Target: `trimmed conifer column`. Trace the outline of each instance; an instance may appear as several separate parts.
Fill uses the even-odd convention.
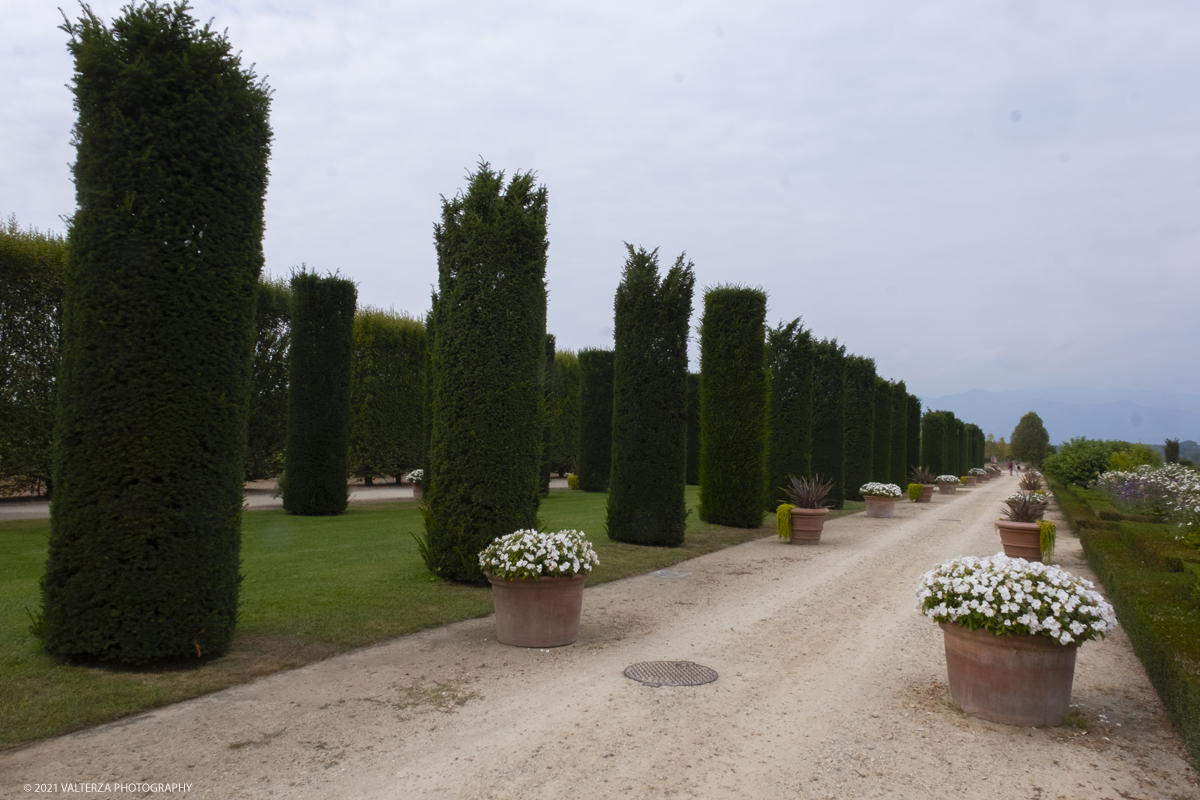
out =
[[[609,350],[583,349],[578,356],[582,378],[581,401],[579,476],[579,486],[581,490],[595,492],[607,491],[611,471],[613,402],[613,374],[614,352]]]
[[[689,373],[687,377],[687,452],[686,485],[699,485],[701,440],[700,431],[700,375],[696,373]]]
[[[906,471],[904,477],[907,484],[911,468],[921,465],[927,466],[921,461],[922,421],[921,403],[920,398],[908,393],[906,405],[907,409],[906,440]]]
[[[788,486],[791,476],[808,478],[811,473],[813,394],[813,342],[810,330],[804,328],[799,318],[767,330],[766,356],[768,368],[765,506],[771,512],[787,500],[781,488]]]
[[[226,652],[233,637],[238,606],[240,523],[256,285],[262,266],[263,208],[271,133],[268,123],[269,89],[238,57],[225,37],[197,24],[186,5],[128,5],[110,28],[85,8],[82,20],[66,25],[75,62],[76,160],[72,167],[79,205],[70,226],[55,462],[55,491],[40,620],[35,629],[50,654],[135,664],[167,657],[208,657]]]
[[[814,344],[812,453],[811,466],[813,476],[832,481],[833,485],[827,499],[831,508],[842,509],[845,499],[845,423],[846,365],[845,347],[834,340],[825,339]]]
[[[548,497],[550,488],[551,464],[551,457],[550,450],[552,435],[552,426],[550,416],[551,399],[553,394],[555,382],[555,368],[556,340],[554,334],[545,334],[545,358],[543,368],[543,426],[542,449],[539,480],[541,496]]]
[[[701,327],[701,445],[699,517],[707,522],[734,527],[757,528],[762,523],[763,507],[766,388],[764,364],[764,332],[767,298],[763,290],[737,286],[720,286],[707,290]]]
[[[607,533],[614,540],[646,545],[679,546],[684,540],[687,512],[685,497],[687,344],[694,280],[693,266],[682,254],[663,278],[659,277],[657,253],[627,245],[629,254],[615,298],[614,336],[615,340],[612,449],[612,463],[607,508]]]
[[[872,460],[872,481],[891,484],[891,453],[892,401],[893,392],[891,383],[878,375],[875,381],[875,401],[874,406],[875,418]]]
[[[873,359],[855,355],[846,358],[845,443],[845,494],[847,498],[859,501],[863,500],[859,488],[872,479],[873,467],[873,446],[875,437],[874,406],[876,373]]]
[[[435,229],[439,269],[439,290],[435,316],[433,418],[426,502],[426,538],[423,551],[429,570],[448,580],[483,583],[477,554],[500,535],[536,527],[544,424],[544,375],[546,355],[546,290],[545,286],[547,194],[530,173],[516,173],[505,186],[504,176],[483,163],[469,179],[467,190],[444,202],[441,222]]]
[[[292,277],[291,344],[289,356],[288,429],[282,504],[289,513],[303,515],[336,515],[346,511],[348,497],[351,361],[355,308],[357,294],[354,282],[335,276],[324,277],[303,270]]]
[[[907,458],[907,425],[908,419],[907,392],[904,380],[892,383],[892,418],[889,473],[891,482],[903,488],[911,481],[906,464]]]

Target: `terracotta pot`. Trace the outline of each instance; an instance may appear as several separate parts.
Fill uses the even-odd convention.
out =
[[[933,492],[936,487],[936,484],[923,484],[923,488],[918,502],[923,503],[930,503],[931,501]]]
[[[977,476],[967,476],[967,483],[966,485],[968,488],[976,486],[978,482],[977,480]]]
[[[999,532],[1005,555],[1011,557],[1019,557],[1031,562],[1041,562],[1040,531],[1037,523],[1030,523],[1014,522],[1006,520],[996,520],[995,526]]]
[[[937,485],[940,494],[947,494],[951,495],[955,494],[959,484],[949,483],[939,483]]]
[[[418,484],[413,484],[413,495],[414,499],[423,499],[423,489],[422,485]]]
[[[951,697],[966,713],[999,723],[1027,727],[1062,725],[1070,700],[1078,644],[1062,645],[1043,635],[999,636],[982,629],[971,631],[950,623],[941,623],[945,650]]]
[[[497,638],[501,643],[520,647],[541,648],[567,645],[578,639],[586,573],[568,577],[543,577],[538,580],[512,580],[486,575],[492,586]]]
[[[896,498],[886,497],[864,496],[866,507],[866,516],[876,518],[892,518],[894,514],[896,502]]]
[[[791,513],[791,523],[792,529],[789,541],[791,544],[814,545],[819,543],[825,520],[829,513],[829,508],[808,509],[804,508],[792,508]]]

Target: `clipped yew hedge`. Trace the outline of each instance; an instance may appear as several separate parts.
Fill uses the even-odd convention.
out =
[[[758,528],[763,518],[763,480],[766,385],[764,362],[764,342],[767,299],[765,291],[741,286],[717,286],[706,291],[701,329],[701,382],[700,401],[701,446],[699,516],[703,521],[733,527]]]
[[[687,454],[686,481],[687,485],[699,485],[701,440],[700,431],[700,375],[696,373],[689,373],[687,377]]]
[[[580,490],[598,492],[607,490],[611,471],[612,455],[613,385],[614,351],[584,348],[578,355],[582,381],[580,404],[580,437],[578,475]]]
[[[546,230],[547,194],[530,173],[517,173],[505,184],[504,176],[483,162],[469,178],[466,190],[443,202],[441,222],[435,228],[439,273],[433,352],[433,419],[426,489],[426,537],[422,546],[427,567],[441,578],[478,584],[484,581],[477,554],[497,537],[536,526],[544,429],[544,377],[546,358]]]
[[[290,344],[290,289],[286,280],[261,278],[258,287],[255,317],[256,336],[253,359],[245,467],[245,481],[263,480],[277,476],[283,470],[287,428],[288,351]]]
[[[765,510],[772,511],[787,500],[781,488],[789,485],[790,476],[808,478],[811,472],[813,421],[813,342],[811,331],[803,327],[798,318],[788,323],[781,323],[767,332],[767,361],[768,367],[766,463],[765,472]]]
[[[577,355],[570,351],[557,351],[555,355],[555,381],[549,411],[551,426],[550,459],[551,470],[561,476],[568,472],[574,472],[578,469],[580,440],[582,375]]]
[[[606,519],[607,534],[614,540],[643,545],[678,546],[684,541],[687,511],[685,498],[686,444],[687,337],[695,278],[692,264],[682,254],[665,276],[660,278],[656,252],[627,245],[629,255],[615,297],[612,459]]]
[[[834,340],[825,339],[814,344],[812,449],[811,466],[813,475],[832,482],[832,488],[827,498],[830,508],[843,509],[845,498],[845,426],[846,362],[845,347]]]
[[[555,373],[556,337],[552,334],[545,334],[545,357],[542,374],[543,388],[543,397],[542,414],[543,418],[541,460],[539,474],[539,489],[541,496],[549,496],[551,471],[552,471],[550,447],[552,437],[551,404],[556,378]]]
[[[907,390],[904,381],[898,381],[891,385],[892,394],[891,403],[892,410],[889,466],[890,482],[900,486],[905,486],[911,481],[907,464],[908,428],[908,417]]]
[[[874,482],[903,484],[891,480],[892,470],[891,450],[892,436],[892,407],[893,391],[892,384],[878,375],[875,380],[874,407],[874,432],[871,475]]]
[[[912,468],[923,464],[921,459],[922,423],[921,401],[916,395],[908,394],[906,400],[906,445],[905,449],[906,457],[905,471],[900,485],[907,482]]]
[[[52,655],[126,663],[220,655],[231,644],[237,616],[244,456],[254,331],[255,289],[262,266],[263,209],[271,132],[268,124],[269,90],[237,57],[226,37],[198,24],[183,5],[129,5],[109,27],[84,7],[83,19],[66,25],[75,62],[76,158],[72,167],[78,206],[71,222],[66,270],[51,529],[37,634]]]
[[[351,369],[353,334],[357,293],[353,281],[301,270],[291,278],[291,344],[289,352],[288,423],[282,498],[285,511],[300,515],[333,515],[345,512],[348,498]]]
[[[846,498],[861,501],[860,487],[873,478],[873,445],[875,437],[874,406],[876,373],[873,359],[855,355],[846,358],[846,384],[844,410],[845,440],[845,466],[844,489]]]

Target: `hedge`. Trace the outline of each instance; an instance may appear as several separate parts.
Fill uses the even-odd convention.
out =
[[[813,381],[813,412],[811,468],[813,475],[832,482],[832,488],[827,498],[830,508],[843,509],[845,498],[844,474],[845,456],[845,416],[844,407],[847,381],[845,347],[834,340],[825,339],[814,344]]]
[[[701,444],[699,515],[703,521],[733,527],[756,528],[761,525],[764,507],[764,433],[766,402],[766,383],[764,365],[764,341],[767,298],[764,290],[726,284],[706,290],[701,330]]]
[[[913,467],[921,466],[922,418],[921,403],[920,398],[908,393],[906,401],[906,468],[910,472]],[[910,476],[906,472],[905,478],[906,482]]]
[[[252,365],[245,471],[245,480],[251,481],[268,479],[279,475],[283,468],[287,426],[287,391],[288,351],[290,344],[290,309],[291,295],[288,283],[281,279],[260,278],[257,291],[255,318],[255,341]]]
[[[197,24],[184,4],[127,6],[110,28],[90,12],[65,26],[75,60],[76,158],[72,167],[78,206],[70,225],[64,304],[50,540],[37,633],[51,654],[134,664],[167,657],[210,657],[226,652],[233,637],[237,612],[244,455],[254,333],[255,289],[262,266],[263,210],[271,132],[267,122],[270,89],[242,64],[225,37]]]
[[[767,330],[768,397],[767,402],[767,428],[765,482],[765,510],[772,511],[787,499],[781,488],[789,485],[789,476],[808,478],[811,473],[813,394],[813,342],[811,331],[803,327],[798,319]]]
[[[845,466],[844,489],[846,497],[858,501],[863,499],[858,489],[873,478],[873,446],[875,434],[874,411],[875,385],[876,377],[874,359],[851,354],[846,360],[845,435]]]
[[[555,382],[549,411],[551,424],[550,463],[552,471],[562,476],[569,472],[576,473],[578,468],[580,440],[581,400],[581,388],[582,380],[579,360],[575,353],[570,351],[558,351],[555,355]]]
[[[21,231],[14,216],[0,225],[0,494],[33,491],[51,492],[57,375],[61,349],[63,278],[67,248],[63,237],[30,229]]]
[[[433,353],[433,420],[426,490],[426,537],[421,547],[428,569],[442,578],[479,584],[486,581],[478,564],[478,553],[499,536],[536,526],[540,489],[546,347],[546,189],[535,185],[531,173],[516,173],[505,187],[504,176],[482,162],[463,192],[443,202],[441,223],[435,227],[439,274]]]
[[[543,420],[541,457],[539,475],[540,496],[549,497],[551,470],[551,457],[550,450],[552,434],[551,414],[550,410],[555,382],[555,368],[556,340],[554,334],[545,334],[545,357],[542,373],[543,395],[542,416]]]
[[[892,439],[892,410],[893,388],[891,383],[878,375],[875,380],[874,407],[874,436],[872,450],[872,480],[877,482],[902,484],[891,479],[892,473],[891,445]]]
[[[920,463],[935,475],[950,474],[946,471],[954,466],[946,458],[946,446],[948,435],[948,426],[944,411],[928,411],[921,417],[921,440]]]
[[[291,279],[291,344],[289,355],[287,442],[282,490],[283,506],[289,513],[303,515],[333,515],[345,512],[348,497],[351,367],[356,294],[354,282],[333,275],[324,277],[312,272],[300,271]]]
[[[908,418],[907,391],[904,380],[892,383],[892,413],[889,470],[890,482],[900,486],[905,486],[911,481],[907,464],[908,428]]]
[[[350,399],[351,413],[349,444],[349,474],[361,477],[368,486],[377,478],[392,476],[397,479],[423,464],[423,427],[426,332],[422,320],[380,309],[368,308],[357,312],[354,321]]]
[[[606,531],[613,540],[645,545],[677,546],[683,543],[687,512],[685,499],[687,347],[691,306],[695,279],[692,265],[682,254],[663,278],[659,278],[657,253],[626,245],[629,253],[615,299],[612,461],[607,504]]]
[[[701,439],[700,434],[700,386],[701,382],[699,373],[689,373],[687,377],[687,450],[686,485],[699,485]]]
[[[613,381],[614,351],[584,348],[578,355],[582,381],[580,407],[580,443],[578,473],[580,490],[598,492],[607,490],[610,476],[612,459]]]

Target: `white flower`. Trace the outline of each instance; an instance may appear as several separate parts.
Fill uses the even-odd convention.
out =
[[[509,579],[535,579],[541,576],[563,577],[590,572],[599,562],[599,558],[583,533],[573,530],[567,530],[552,534],[529,530],[520,530],[497,539],[479,554],[479,564],[485,573]]]

